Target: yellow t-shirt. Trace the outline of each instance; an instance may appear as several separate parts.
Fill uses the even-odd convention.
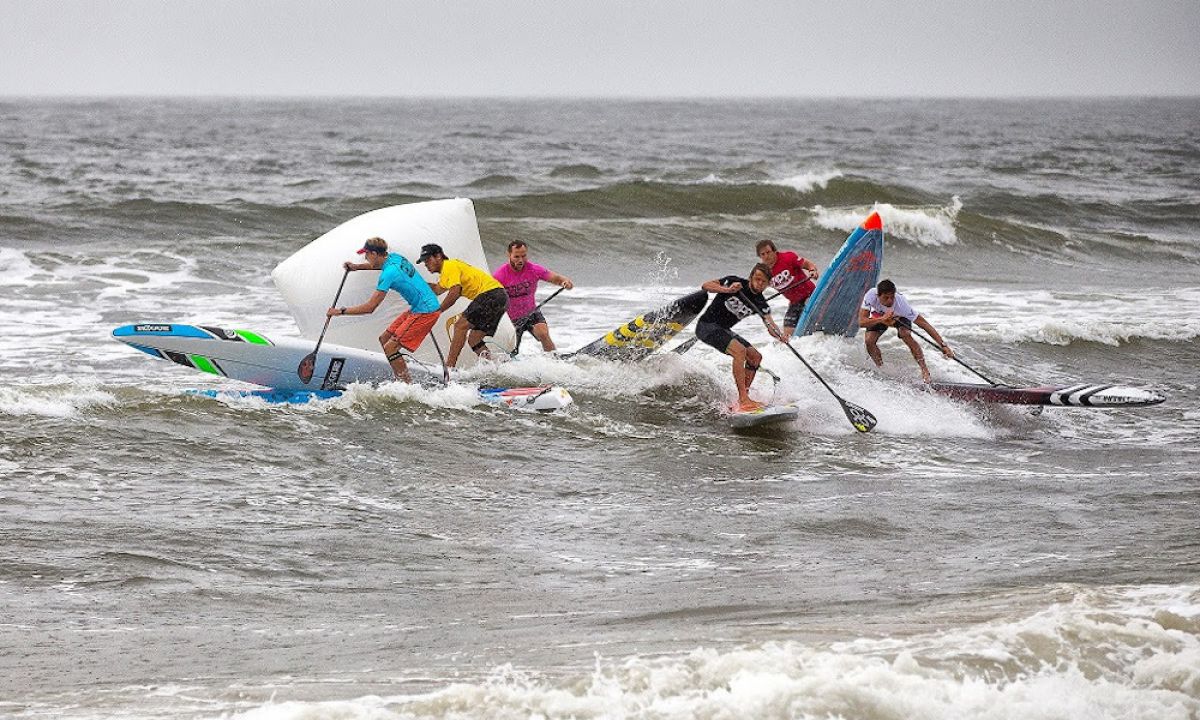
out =
[[[504,287],[488,273],[457,259],[446,259],[441,269],[439,280],[439,285],[447,290],[457,284],[462,286],[462,295],[470,300],[487,291]]]

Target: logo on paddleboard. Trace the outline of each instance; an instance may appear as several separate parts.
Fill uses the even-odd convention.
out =
[[[345,358],[333,358],[323,379],[321,386],[321,390],[329,390],[336,389],[345,363]]]
[[[133,330],[137,333],[168,333],[172,332],[172,326],[168,324],[145,324],[141,325],[135,325]]]
[[[848,264],[848,269],[855,272],[870,271],[874,269],[878,263],[878,259],[872,251],[868,249],[861,252],[852,257]]]

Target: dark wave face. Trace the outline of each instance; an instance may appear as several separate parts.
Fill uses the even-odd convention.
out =
[[[21,246],[115,234],[189,239],[315,236],[337,222],[382,205],[457,195],[473,197],[481,220],[561,220],[580,221],[747,218],[760,231],[788,236],[816,208],[865,212],[877,203],[926,214],[962,200],[954,235],[967,246],[997,242],[1050,251],[1045,234],[1058,235],[1060,243],[1121,261],[1142,251],[1197,263],[1194,223],[1200,215],[1200,135],[1197,100],[1123,101],[854,101],[719,103],[390,101],[326,102],[171,101],[7,102],[0,105],[0,183],[0,232],[6,242]],[[773,213],[787,218],[776,225],[760,221]],[[1071,253],[1061,249],[1054,257],[1070,263]]]

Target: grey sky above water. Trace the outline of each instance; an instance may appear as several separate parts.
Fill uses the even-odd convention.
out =
[[[104,95],[623,96],[628,97],[839,96],[1200,95],[1200,0],[1149,0],[1142,2],[995,0],[948,0],[788,2],[506,0],[493,2],[186,0],[0,0],[0,95]]]

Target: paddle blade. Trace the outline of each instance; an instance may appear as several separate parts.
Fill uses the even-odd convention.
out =
[[[317,356],[315,351],[302,359],[297,368],[297,374],[304,384],[308,384],[311,380],[314,373]]]
[[[858,432],[866,433],[873,429],[877,424],[877,420],[873,414],[863,408],[841,399],[842,407],[847,417]]]
[[[683,354],[687,352],[697,343],[698,337],[694,336],[674,348],[674,352],[678,354]]]

